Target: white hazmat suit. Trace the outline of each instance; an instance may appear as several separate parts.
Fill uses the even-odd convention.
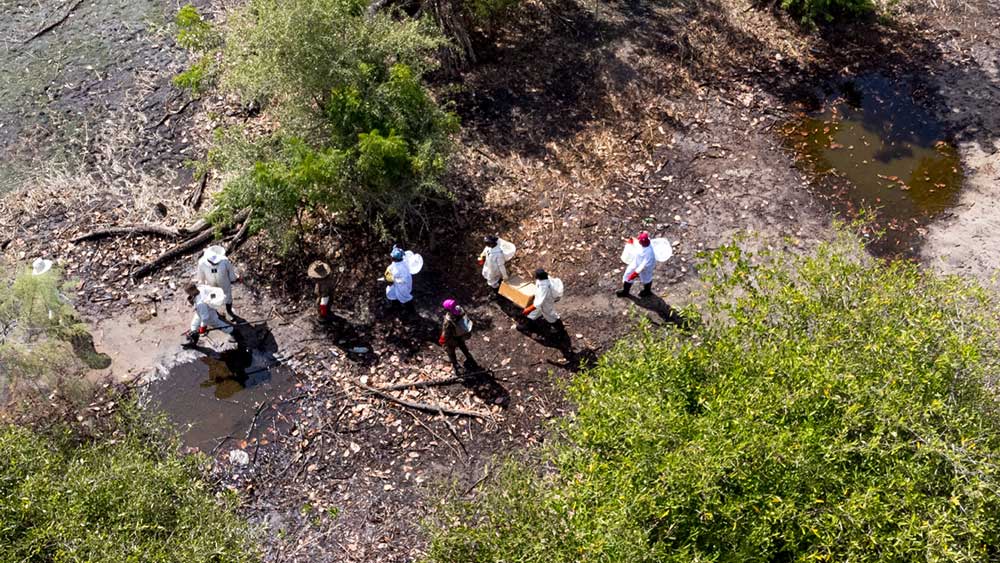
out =
[[[204,327],[207,329],[217,328],[228,334],[233,333],[233,327],[221,319],[216,310],[203,301],[200,295],[195,298],[194,304],[195,312],[191,322],[190,329],[192,333],[198,333],[200,327]]]
[[[483,265],[482,274],[492,288],[498,288],[502,280],[508,279],[508,273],[505,266],[506,259],[503,251],[499,244],[492,247],[486,247],[482,254],[485,260]]]
[[[642,248],[635,256],[623,275],[623,282],[629,282],[633,281],[628,279],[633,272],[638,272],[640,283],[647,284],[652,282],[656,262],[653,247],[650,245]]]
[[[225,305],[233,305],[232,288],[232,283],[236,281],[238,277],[235,267],[228,259],[224,257],[215,264],[209,261],[209,257],[206,255],[199,258],[197,273],[197,280],[199,284],[207,285],[220,288],[225,295]]]
[[[410,272],[409,267],[405,260],[394,261],[387,269],[385,278],[390,283],[386,290],[386,296],[391,301],[399,301],[402,305],[412,300],[412,276]]]
[[[550,280],[546,279],[542,280],[535,280],[536,291],[532,305],[536,308],[528,315],[528,319],[535,320],[543,316],[547,322],[552,323],[559,321],[560,317],[555,308],[555,296],[553,293]]]

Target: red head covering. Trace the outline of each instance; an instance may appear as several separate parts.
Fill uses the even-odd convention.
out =
[[[638,240],[641,246],[645,247],[651,244],[649,236],[647,232],[643,232],[638,235]]]

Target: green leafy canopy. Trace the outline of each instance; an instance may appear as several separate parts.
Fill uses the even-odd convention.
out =
[[[1000,425],[988,379],[997,369],[997,306],[990,294],[970,282],[954,277],[941,278],[905,261],[886,264],[866,257],[857,244],[840,241],[805,257],[749,254],[733,244],[707,256],[703,270],[710,288],[704,323],[689,334],[643,330],[611,351],[596,368],[575,378],[571,389],[579,412],[564,423],[565,436],[545,457],[553,470],[539,477],[523,465],[511,464],[477,502],[452,504],[433,522],[429,561],[664,562],[948,561],[973,562],[996,560],[1000,543],[1000,488],[997,481]]]

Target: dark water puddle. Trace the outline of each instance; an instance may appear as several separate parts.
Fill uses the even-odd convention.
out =
[[[821,92],[810,102],[802,116],[786,125],[784,132],[787,142],[795,151],[801,164],[815,175],[820,195],[849,216],[853,216],[863,209],[874,210],[876,227],[885,231],[884,237],[871,246],[876,253],[890,255],[913,254],[919,244],[921,227],[957,203],[964,176],[958,151],[948,140],[942,124],[915,99],[914,82],[890,79],[882,75],[872,74],[834,85]]]
[[[272,408],[264,408],[258,417],[258,406],[264,403],[273,403],[279,395],[286,395],[294,388],[295,380],[291,371],[279,365],[271,353],[259,349],[251,350],[241,348],[218,355],[201,356],[191,361],[182,362],[170,368],[168,375],[163,379],[150,383],[146,390],[147,405],[152,409],[163,412],[179,430],[185,445],[210,452],[227,436],[231,436],[233,446],[244,439],[256,416],[257,420],[251,437],[259,436],[262,429],[267,427],[274,412]]]

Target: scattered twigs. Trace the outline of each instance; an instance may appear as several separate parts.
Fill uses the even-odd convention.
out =
[[[148,127],[147,129],[152,130],[156,129],[162,125],[168,120],[172,117],[176,116],[180,114],[186,110],[189,106],[197,100],[197,98],[191,98],[184,103],[180,108],[175,111],[171,112],[167,112],[154,124]]]
[[[85,241],[96,240],[117,236],[144,235],[152,235],[170,238],[176,238],[181,235],[177,230],[159,225],[150,225],[138,225],[118,227],[113,227],[95,230],[71,239],[71,243],[77,243]]]
[[[372,388],[381,391],[396,391],[406,389],[413,389],[437,386],[446,386],[464,382],[467,380],[467,376],[461,376],[438,380],[434,380],[402,383],[385,387]]]
[[[64,23],[79,6],[83,4],[83,0],[77,0],[66,12],[60,19],[46,26],[21,43],[25,45],[45,35]]]
[[[488,417],[483,413],[461,409],[455,409],[424,403],[409,401],[395,397],[388,393],[367,385],[352,382],[352,384],[380,397],[391,402],[410,408],[434,414],[448,414],[456,416],[464,416],[484,419]]]
[[[271,404],[267,401],[262,401],[258,406],[256,410],[255,414],[245,434],[244,440],[249,440],[252,433],[263,410]]]
[[[439,407],[438,411],[441,417],[452,436],[458,444],[466,458],[470,457],[468,452],[463,442],[456,431],[451,423],[444,415],[443,411]]]
[[[489,478],[490,474],[490,468],[488,464],[484,468],[484,475],[480,478],[464,491],[463,496],[469,495],[472,491]]]
[[[418,416],[409,411],[404,411],[413,418],[416,423],[424,429],[441,443],[445,444],[447,446],[454,452],[456,456],[460,456],[460,452],[448,441],[435,432],[421,421]]]
[[[227,441],[234,437],[230,434],[221,438],[219,442],[215,445],[209,453],[209,456],[213,456]]]

